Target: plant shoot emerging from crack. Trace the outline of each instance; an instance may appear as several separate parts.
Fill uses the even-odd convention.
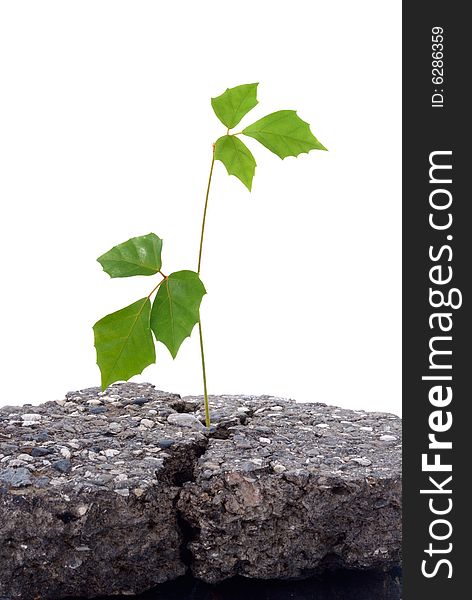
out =
[[[257,103],[257,82],[228,89],[221,95],[212,99],[211,104],[216,115],[226,128],[226,133],[213,143],[211,163],[205,197],[198,255],[197,271],[185,270],[163,275],[161,256],[163,241],[153,233],[132,238],[116,246],[97,259],[111,278],[122,277],[160,275],[160,279],[148,295],[123,308],[100,319],[93,327],[97,360],[101,373],[102,389],[117,381],[126,380],[140,373],[156,360],[155,340],[164,344],[175,359],[183,341],[191,335],[194,326],[198,323],[203,382],[205,417],[206,426],[210,427],[210,416],[202,325],[200,315],[200,304],[206,292],[200,277],[207,212],[215,161],[221,161],[229,174],[235,176],[251,191],[256,162],[249,148],[238,137],[242,135],[253,138],[282,159],[308,152],[313,149],[327,150],[310,131],[309,125],[292,110],[282,110],[269,114],[236,133],[230,132]]]

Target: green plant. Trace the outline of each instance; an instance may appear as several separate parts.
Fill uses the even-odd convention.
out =
[[[229,89],[211,101],[214,112],[227,129],[225,134],[214,143],[202,219],[197,271],[184,270],[165,275],[161,269],[162,240],[153,233],[133,238],[116,246],[98,258],[103,270],[113,278],[120,277],[160,275],[161,279],[148,295],[126,307],[104,317],[94,325],[94,333],[97,362],[101,372],[102,389],[119,380],[127,380],[134,375],[141,373],[145,367],[155,362],[155,349],[153,336],[167,347],[174,359],[184,339],[190,336],[194,327],[198,322],[202,367],[206,424],[210,427],[210,419],[203,338],[201,321],[199,312],[202,299],[206,292],[200,276],[207,209],[215,161],[219,159],[224,165],[229,175],[234,175],[251,191],[256,162],[250,150],[237,136],[244,135],[255,139],[282,159],[315,149],[327,150],[310,131],[309,125],[292,110],[282,110],[269,114],[236,133],[230,132],[257,103],[257,83],[242,85]],[[151,295],[156,294],[151,305]]]

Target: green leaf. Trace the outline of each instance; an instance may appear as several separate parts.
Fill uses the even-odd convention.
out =
[[[309,124],[299,118],[295,110],[282,110],[270,114],[266,116],[245,128],[242,133],[255,139],[282,159],[288,156],[297,156],[301,153],[307,153],[312,149],[327,150],[316,138],[310,130]]]
[[[93,327],[97,354],[97,363],[101,372],[102,390],[115,381],[127,380],[134,375],[141,373],[145,367],[155,362],[155,350],[150,327],[150,312],[151,306],[149,298],[144,298],[99,320]]]
[[[229,175],[235,175],[251,192],[253,176],[255,172],[256,162],[251,152],[243,142],[233,135],[225,135],[217,140],[215,148],[215,159],[221,161],[225,166]]]
[[[227,89],[224,93],[217,97],[210,100],[215,113],[222,123],[229,129],[234,128],[248,112],[258,104],[257,95],[257,90],[258,83],[246,84]]]
[[[125,242],[114,247],[97,259],[102,266],[104,271],[109,274],[111,278],[122,277],[128,277],[138,275],[153,275],[159,272],[161,268],[161,260],[162,240],[153,233],[132,238]]]
[[[206,291],[197,273],[186,270],[171,273],[160,286],[152,307],[151,316],[151,328],[157,340],[162,342],[169,350],[174,359],[180,347],[185,338],[191,335],[194,326],[199,320],[199,309],[202,298]]]

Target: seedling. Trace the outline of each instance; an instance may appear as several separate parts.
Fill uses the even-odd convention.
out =
[[[221,161],[230,175],[234,175],[251,191],[256,162],[250,150],[241,140],[239,136],[244,135],[255,139],[282,159],[315,150],[327,150],[310,131],[309,125],[292,110],[282,110],[269,114],[236,133],[230,132],[257,103],[257,82],[231,88],[210,101],[215,114],[227,129],[225,134],[213,143],[211,164],[205,198],[198,256],[197,271],[184,270],[165,275],[161,263],[162,239],[153,233],[132,238],[116,246],[97,259],[105,272],[112,277],[151,276],[158,274],[161,278],[147,295],[131,304],[102,318],[93,326],[98,365],[100,369],[102,389],[119,380],[126,380],[141,372],[156,359],[154,339],[164,344],[175,359],[183,341],[191,335],[194,326],[198,323],[201,356],[206,426],[210,427],[210,417],[202,326],[200,316],[200,304],[206,292],[200,276],[207,209],[215,161]]]

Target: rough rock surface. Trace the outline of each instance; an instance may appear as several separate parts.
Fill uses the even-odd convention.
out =
[[[193,574],[206,581],[217,582],[235,575],[263,578],[298,578],[316,574],[328,568],[373,569],[388,569],[400,563],[401,523],[401,420],[393,415],[346,410],[320,404],[299,404],[269,397],[249,398],[219,397],[215,414],[233,404],[233,413],[244,411],[249,417],[247,423],[230,427],[231,435],[226,439],[212,439],[195,470],[195,480],[187,484],[180,495],[178,506],[194,529],[194,536],[190,543]]]
[[[68,394],[65,399],[34,406],[0,408],[0,598],[44,599],[138,593],[178,576],[191,569],[196,577],[214,583],[235,575],[263,578],[300,578],[338,567],[387,570],[400,564],[401,526],[401,420],[393,415],[346,410],[321,404],[301,404],[273,397],[223,396],[211,398],[213,426],[209,432],[203,425],[202,399],[158,392],[149,384],[115,384],[102,393],[97,387]]]

